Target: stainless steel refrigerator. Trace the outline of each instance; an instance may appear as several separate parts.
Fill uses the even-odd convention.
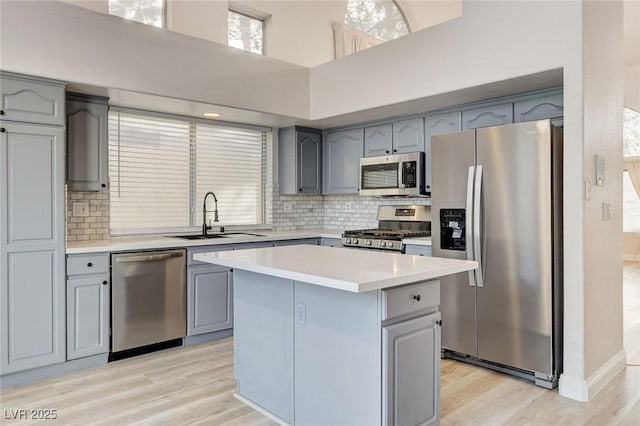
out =
[[[562,131],[547,119],[432,136],[432,239],[434,256],[478,260],[479,270],[441,278],[442,344],[444,356],[466,361],[534,380],[540,386],[551,388],[556,385],[562,366],[561,354],[562,202]]]

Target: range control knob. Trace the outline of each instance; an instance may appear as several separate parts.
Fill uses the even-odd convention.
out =
[[[393,242],[389,242],[388,245],[389,248],[393,248],[394,247],[394,243]]]
[[[365,244],[368,246],[371,246],[372,244],[371,240],[366,240]]]
[[[380,243],[380,247],[386,247],[386,245],[387,245],[385,241],[381,241]]]
[[[346,241],[347,244],[351,244],[352,242],[352,241],[349,237]]]
[[[358,244],[358,239],[353,239],[352,242],[354,244]]]

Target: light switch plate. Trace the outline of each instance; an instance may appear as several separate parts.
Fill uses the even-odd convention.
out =
[[[346,203],[345,204],[345,211],[347,212],[351,212],[352,208],[352,203],[348,202]]]
[[[85,217],[89,216],[89,203],[87,202],[77,202],[72,204],[72,210],[73,216],[80,217]]]
[[[595,184],[598,186],[605,186],[605,159],[603,155],[599,154],[595,154],[595,174],[596,172]]]
[[[602,205],[602,211],[603,219],[604,221],[608,221],[612,219],[611,203],[609,202],[603,202]]]

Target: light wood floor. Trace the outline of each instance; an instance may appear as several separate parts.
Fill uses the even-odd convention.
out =
[[[218,425],[270,425],[275,424],[234,398],[235,382],[233,378],[233,353],[232,338],[187,348],[179,348],[114,363],[104,366],[0,391],[0,424],[28,424],[28,422],[14,422],[7,419],[7,411],[13,409],[57,409],[58,418],[54,421],[46,421],[41,424],[88,425],[178,425],[195,424]],[[443,425],[606,425],[611,424],[640,425],[640,367],[627,367],[590,403],[581,403],[560,397],[556,391],[544,390],[524,381],[476,367],[450,360],[442,360],[442,394],[441,405]]]
[[[640,365],[640,262],[625,262],[623,269],[623,309],[624,313],[623,317],[624,321],[624,345],[627,356],[627,363],[631,365]]]

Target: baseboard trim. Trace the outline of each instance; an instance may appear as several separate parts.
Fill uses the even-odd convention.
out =
[[[213,341],[232,336],[233,334],[233,329],[224,330],[197,335],[191,336],[186,336],[184,339],[184,346],[196,345]]]
[[[264,415],[271,420],[283,426],[291,426],[287,422],[265,409],[240,395],[236,392],[234,393],[234,397],[250,407]]]
[[[626,354],[624,349],[617,353],[612,357],[592,375],[585,380],[573,378],[562,374],[559,383],[559,395],[579,401],[585,402],[592,399],[621,371],[626,367]]]

